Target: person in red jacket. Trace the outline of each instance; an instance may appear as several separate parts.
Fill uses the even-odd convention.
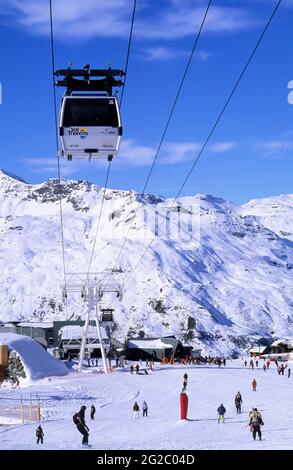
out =
[[[257,391],[256,390],[257,383],[255,377],[252,381],[252,387],[253,391]]]

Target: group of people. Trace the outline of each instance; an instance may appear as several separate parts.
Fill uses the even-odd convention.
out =
[[[86,423],[85,418],[86,406],[82,405],[79,411],[73,415],[73,421],[77,429],[82,435],[82,445],[89,446],[88,440],[89,438],[89,428]],[[136,401],[133,406],[133,415],[135,419],[139,419],[140,407]],[[143,417],[148,417],[148,406],[146,402],[147,401],[143,401],[142,406]],[[93,421],[95,415],[96,409],[94,405],[91,405],[90,413],[90,417]],[[40,437],[42,444],[43,442],[43,437]]]
[[[227,360],[226,358],[217,357],[213,357],[209,356],[193,358],[192,356],[188,356],[180,359],[179,362],[184,365],[184,364],[193,365],[207,365],[205,364],[212,365],[218,365],[219,367],[223,364],[225,366],[226,366]]]
[[[134,366],[132,363],[130,366],[130,373],[131,375],[134,373],[134,369],[138,375],[140,374],[140,370],[142,370],[142,375],[143,373],[147,375],[148,375],[148,369],[153,370],[153,365],[152,361],[146,361],[145,365],[145,369],[141,369],[142,365],[141,361],[139,365],[138,363]]]
[[[135,402],[133,406],[133,415],[135,419],[137,419],[139,418],[140,408],[137,402]],[[143,401],[142,405],[143,417],[147,417],[148,415],[148,406],[146,402],[147,401]]]
[[[89,431],[89,429],[85,421],[85,416],[86,406],[84,405],[80,408],[79,412],[74,414],[73,417],[73,421],[76,426],[77,430],[81,433],[83,437],[82,442],[83,445],[88,445]],[[36,430],[37,444],[41,443],[42,445],[44,442],[44,432],[41,426],[42,425],[39,425]],[[95,406],[92,403],[90,410],[90,417],[93,421],[95,416],[96,410]]]
[[[286,366],[285,367],[282,363],[280,366],[277,366],[277,371],[279,375],[284,375],[285,370]]]
[[[252,358],[249,362],[249,366],[253,371],[255,367],[258,368],[259,364],[259,360],[257,359],[254,361]],[[266,370],[270,365],[270,361],[268,360],[269,361],[264,361],[263,366],[264,370]],[[243,363],[245,367],[248,365],[248,361],[246,360],[245,359]]]
[[[257,408],[253,407],[249,414],[249,421],[248,425],[251,432],[254,440],[256,440],[256,436],[258,435],[259,440],[262,440],[262,435],[261,428],[264,424],[261,414]],[[237,414],[242,412],[242,403],[243,402],[241,393],[238,391],[236,395],[234,400]],[[223,423],[225,422],[225,418],[226,410],[223,404],[221,403],[217,410],[218,416],[218,423],[222,422]]]
[[[139,364],[136,364],[135,368],[136,372],[136,374],[139,374],[140,367]],[[134,367],[133,364],[131,364],[130,368],[130,372],[132,375],[134,371]]]

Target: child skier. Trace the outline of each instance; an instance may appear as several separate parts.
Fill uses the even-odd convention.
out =
[[[218,414],[218,422],[219,424],[222,419],[223,424],[225,420],[224,414],[225,416],[226,410],[222,403],[218,408],[217,410]]]

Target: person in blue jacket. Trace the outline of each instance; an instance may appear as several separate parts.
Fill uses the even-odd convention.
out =
[[[218,414],[218,422],[219,424],[222,419],[223,424],[225,420],[225,416],[226,410],[222,403],[218,408],[217,410]]]

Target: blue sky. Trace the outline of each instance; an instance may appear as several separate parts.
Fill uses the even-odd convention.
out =
[[[260,47],[226,113],[182,194],[208,193],[242,203],[253,198],[292,192],[293,108],[288,102],[288,82],[293,79],[293,27],[293,0],[284,1]],[[207,2],[203,0],[137,0],[138,4],[127,80],[122,111],[124,135],[120,155],[113,161],[109,184],[112,188],[142,190],[152,159],[160,138]],[[1,58],[0,79],[2,86],[3,101],[0,107],[1,137],[0,167],[20,175],[30,182],[41,182],[57,175],[51,76],[48,0],[0,0],[0,18]],[[175,195],[251,51],[276,2],[272,0],[214,0],[201,38],[161,152],[147,191],[168,196]],[[71,61],[76,68],[88,63],[97,68],[105,68],[109,62],[113,68],[123,68],[125,59],[132,9],[132,0],[54,0],[53,4],[55,23],[56,67],[63,68]],[[105,178],[106,162],[61,162],[61,173],[64,178],[86,179],[102,185]],[[58,90],[58,100],[63,92]]]

